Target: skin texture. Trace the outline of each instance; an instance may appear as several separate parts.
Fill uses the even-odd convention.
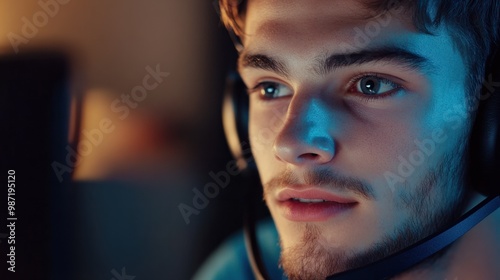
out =
[[[252,150],[264,188],[264,196],[280,235],[282,250],[282,265],[290,279],[320,279],[337,272],[363,265],[403,248],[451,223],[456,217],[477,203],[483,197],[466,189],[463,183],[463,163],[473,112],[466,110],[467,99],[464,91],[466,67],[462,55],[456,49],[444,24],[431,35],[420,33],[413,27],[409,15],[401,8],[378,16],[356,1],[257,1],[249,1],[246,9],[243,42],[245,49],[240,55],[239,71],[250,93],[250,112],[249,129]],[[278,194],[287,187],[298,190],[320,189],[352,202],[354,206],[320,221],[299,221],[290,219],[279,205]],[[396,48],[419,56],[427,62],[419,69],[395,59],[363,62],[326,71],[317,65],[332,55],[386,48]],[[421,279],[422,275],[433,277],[456,277],[461,270],[443,260],[437,266],[426,267],[401,275],[401,279]],[[374,98],[360,91],[362,75],[370,75],[382,82],[380,92],[389,92]],[[447,252],[445,260],[464,261],[453,257],[453,252],[461,252],[463,245]],[[498,225],[497,213],[490,223]],[[476,235],[481,237],[483,231],[475,229]],[[484,224],[485,233],[492,228]],[[411,166],[401,167],[405,161]]]

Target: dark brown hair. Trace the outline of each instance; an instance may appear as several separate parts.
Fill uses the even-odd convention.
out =
[[[500,34],[500,0],[373,0],[366,3],[366,7],[379,13],[402,7],[412,12],[413,21],[416,28],[422,32],[431,34],[434,29],[444,23],[450,28],[453,42],[464,58],[466,66],[469,70],[466,85],[466,90],[470,97],[477,97],[486,73],[487,61],[492,52],[498,48]],[[243,35],[244,23],[244,17],[247,0],[219,0],[222,21],[228,30],[239,36]]]

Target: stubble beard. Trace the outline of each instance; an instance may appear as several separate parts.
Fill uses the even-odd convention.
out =
[[[406,210],[409,214],[407,220],[396,226],[375,244],[361,252],[356,253],[328,248],[322,240],[321,230],[316,225],[306,224],[303,231],[301,242],[291,247],[283,249],[279,262],[290,280],[321,279],[336,273],[355,268],[361,267],[405,248],[422,239],[451,225],[461,215],[464,205],[463,168],[459,167],[463,160],[462,156],[465,147],[460,147],[461,153],[457,151],[444,155],[438,165],[429,171],[420,182],[413,193],[404,193],[398,198],[397,207]]]

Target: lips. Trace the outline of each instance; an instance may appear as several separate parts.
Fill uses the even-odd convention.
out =
[[[357,203],[355,200],[339,196],[336,195],[326,190],[317,188],[308,188],[304,189],[292,188],[285,188],[280,190],[277,195],[278,207],[284,217],[292,221],[306,222],[323,221],[346,213],[354,208]]]

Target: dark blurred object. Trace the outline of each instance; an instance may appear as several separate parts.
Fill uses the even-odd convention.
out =
[[[499,185],[500,179],[500,95],[500,50],[498,50],[490,56],[490,62],[487,68],[479,105],[472,133],[471,141],[470,166],[471,173],[469,178],[472,187],[487,195],[500,195],[500,189]]]
[[[67,227],[68,215],[67,206],[69,202],[66,194],[71,180],[71,168],[58,179],[52,165],[55,161],[65,165],[67,155],[70,113],[69,65],[65,55],[57,52],[45,51],[0,55],[0,132],[1,170],[3,185],[7,184],[9,170],[15,171],[15,208],[13,216],[7,212],[7,187],[0,193],[1,233],[11,234],[5,225],[11,222],[6,218],[15,216],[15,244],[8,244],[7,239],[2,239],[0,259],[1,266],[0,279],[66,279],[71,268],[69,261],[71,257],[68,245],[71,229]],[[11,246],[15,246],[15,273],[8,271],[7,255]]]

